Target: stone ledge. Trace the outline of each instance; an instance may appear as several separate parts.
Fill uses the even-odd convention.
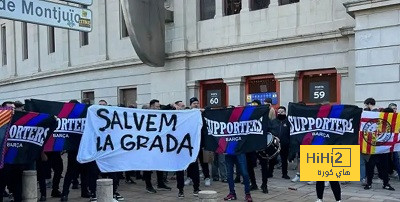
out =
[[[350,15],[354,18],[355,17],[354,13],[358,11],[366,10],[384,7],[398,5],[400,5],[400,0],[351,0],[342,4],[346,7],[347,12]]]

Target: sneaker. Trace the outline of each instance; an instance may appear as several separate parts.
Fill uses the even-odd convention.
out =
[[[205,183],[206,188],[207,187],[211,186],[211,182],[210,178],[206,178],[204,183]]]
[[[62,196],[60,200],[61,201],[68,201],[68,196]]]
[[[178,197],[178,198],[183,199],[185,197],[184,194],[183,190],[181,190],[180,192],[179,190]]]
[[[97,202],[97,198],[95,197],[91,197],[89,201],[92,202]]]
[[[319,199],[315,202],[324,202],[320,199]]]
[[[372,187],[372,186],[367,184],[367,185],[364,186],[364,189],[367,190],[371,189]]]
[[[315,185],[316,183],[316,181],[310,181],[306,183],[309,185]]]
[[[326,186],[324,187],[329,187],[330,184],[329,181],[325,181],[324,185]]]
[[[199,195],[200,190],[194,190],[193,192],[193,196],[194,196],[198,197]]]
[[[81,193],[81,197],[84,198],[89,198],[92,196],[87,192],[85,193]]]
[[[253,184],[251,185],[250,186],[250,190],[253,191],[258,190],[258,188],[257,184]]]
[[[59,190],[52,190],[51,195],[52,197],[57,198],[61,198],[62,194],[61,193]]]
[[[157,190],[164,191],[171,191],[171,188],[164,184],[165,185],[159,185],[157,186]]]
[[[236,194],[228,194],[227,197],[224,198],[225,201],[237,200],[237,198]]]
[[[367,179],[365,178],[364,177],[361,181],[361,185],[364,186],[368,185],[367,184]]]
[[[124,197],[123,197],[117,192],[116,192],[113,197],[115,199],[118,201],[124,201],[125,200]]]
[[[185,182],[184,181],[185,186],[188,186],[192,184],[193,183],[191,179],[192,178],[187,178]]]
[[[253,202],[252,198],[250,194],[246,194],[245,199],[246,202]]]
[[[266,194],[268,193],[268,188],[266,184],[263,184],[261,187],[263,193]]]
[[[40,201],[46,201],[46,199],[47,201],[46,196],[41,196],[39,200]]]
[[[389,184],[385,185],[381,188],[391,191],[395,191],[395,189]]]
[[[297,175],[290,181],[294,182],[298,182],[300,179],[300,175],[299,174],[295,174]]]
[[[283,175],[282,178],[285,179],[289,179],[291,178],[287,175]]]
[[[227,183],[229,182],[225,179],[221,180],[222,183]]]
[[[146,191],[151,194],[157,193],[157,191],[152,187],[148,187],[147,189],[146,187]]]

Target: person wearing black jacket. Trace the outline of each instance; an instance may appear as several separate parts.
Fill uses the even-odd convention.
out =
[[[273,120],[274,133],[280,140],[281,147],[280,154],[282,166],[282,178],[287,179],[291,179],[288,175],[288,159],[290,143],[290,124],[287,118],[286,112],[286,108],[284,106],[280,106],[278,109],[277,114],[277,119]],[[270,161],[269,170],[269,175],[271,175],[272,176],[274,168],[273,161]]]

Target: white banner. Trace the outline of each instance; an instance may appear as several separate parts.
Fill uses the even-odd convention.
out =
[[[102,106],[89,106],[85,128],[81,141],[77,159],[81,163],[96,162],[102,172],[114,172],[134,170],[141,170],[176,171],[185,170],[190,164],[196,160],[199,153],[202,123],[201,111],[197,110],[167,111],[157,110],[147,110]]]

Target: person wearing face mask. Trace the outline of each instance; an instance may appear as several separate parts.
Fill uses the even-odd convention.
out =
[[[288,175],[288,159],[290,143],[290,124],[287,118],[286,112],[286,108],[284,106],[280,106],[278,109],[277,113],[277,117],[274,121],[273,119],[273,124],[275,132],[274,135],[276,135],[280,140],[281,147],[280,154],[281,159],[282,163],[282,178],[287,179],[291,179]],[[270,164],[274,161],[270,161],[269,169],[269,173],[268,174],[272,176],[274,167],[273,163],[272,165]]]

